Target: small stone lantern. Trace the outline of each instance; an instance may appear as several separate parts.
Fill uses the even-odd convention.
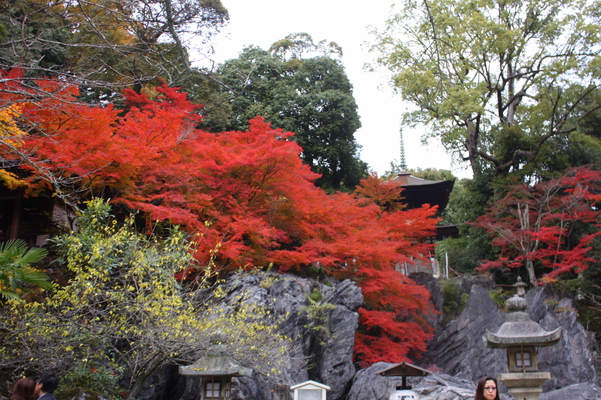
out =
[[[202,389],[199,398],[202,400],[227,400],[231,398],[231,377],[251,376],[252,369],[244,367],[239,364],[224,353],[220,346],[213,346],[206,356],[201,358],[191,365],[178,367],[180,375],[198,377],[202,378]]]
[[[526,312],[527,302],[524,297],[526,284],[518,277],[518,282],[514,285],[517,289],[517,293],[506,302],[508,312],[505,323],[501,325],[496,335],[487,330],[483,338],[487,348],[507,348],[508,373],[502,374],[498,377],[509,389],[509,393],[519,400],[538,400],[538,394],[542,392],[542,384],[551,377],[550,372],[541,372],[538,367],[537,348],[556,344],[561,338],[561,327],[551,331],[546,331],[537,323],[531,320],[530,315]]]

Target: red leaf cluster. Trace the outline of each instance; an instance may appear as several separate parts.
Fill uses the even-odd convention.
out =
[[[505,197],[491,206],[486,214],[479,218],[475,224],[487,230],[493,238],[493,244],[500,247],[501,254],[498,260],[488,260],[483,263],[481,269],[496,267],[520,268],[528,265],[546,269],[545,279],[555,279],[565,273],[584,271],[591,263],[600,261],[588,255],[593,240],[600,234],[601,212],[599,205],[601,198],[601,172],[584,167],[570,170],[566,175],[556,179],[530,186],[519,184],[514,185]]]
[[[362,288],[366,304],[360,311],[362,330],[357,336],[357,359],[364,365],[379,361],[401,361],[422,352],[430,335],[425,316],[433,312],[428,291],[395,270],[396,265],[427,255],[431,247],[421,239],[432,234],[436,225],[435,208],[427,206],[418,209],[402,210],[400,189],[373,176],[366,179],[354,194],[328,194],[313,185],[317,175],[301,162],[301,148],[289,138],[292,133],[273,128],[260,117],[250,120],[250,130],[212,133],[195,128],[200,118],[196,106],[187,100],[185,94],[164,86],[157,89],[159,94],[155,100],[128,90],[126,111],[119,112],[110,105],[102,107],[82,104],[76,101],[77,92],[71,88],[59,89],[52,80],[38,82],[39,86],[55,94],[27,106],[21,122],[34,128],[21,149],[29,155],[33,183],[43,170],[65,179],[74,178],[93,195],[100,195],[103,189],[110,188],[114,201],[143,212],[150,221],[161,220],[177,224],[197,236],[198,249],[196,255],[200,265],[216,265],[225,270],[266,266],[272,262],[282,271],[303,271],[318,265],[330,276],[354,279]],[[3,156],[15,156],[4,148]]]

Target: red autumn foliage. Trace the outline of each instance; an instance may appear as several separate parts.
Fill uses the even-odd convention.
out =
[[[601,213],[599,206],[601,199],[601,172],[584,167],[570,171],[563,177],[529,186],[522,184],[515,184],[504,198],[492,205],[484,216],[480,217],[475,224],[487,230],[493,236],[493,244],[499,247],[501,252],[498,260],[488,260],[483,263],[481,269],[500,267],[519,268],[525,266],[532,284],[538,281],[537,270],[543,270],[545,279],[556,279],[565,273],[578,273],[584,271],[591,263],[600,261],[588,255],[593,241],[600,233]]]
[[[200,119],[196,106],[187,100],[185,94],[164,86],[157,89],[160,95],[153,100],[128,90],[126,111],[119,112],[110,105],[101,108],[76,102],[77,91],[72,88],[57,89],[52,81],[39,81],[40,86],[56,95],[28,105],[23,111],[22,122],[36,128],[24,141],[20,151],[29,155],[31,183],[40,182],[41,171],[51,171],[54,177],[76,180],[80,188],[89,190],[90,195],[101,195],[101,190],[110,188],[112,201],[143,212],[150,221],[168,221],[198,235],[196,257],[201,265],[215,265],[224,270],[268,266],[271,262],[283,271],[306,273],[309,268],[318,266],[331,277],[354,279],[363,290],[365,302],[360,311],[361,332],[356,335],[356,358],[364,367],[376,361],[398,362],[420,354],[431,334],[425,317],[434,312],[428,292],[395,269],[396,265],[427,255],[431,247],[421,239],[432,234],[437,221],[430,206],[405,211],[399,202],[403,198],[400,189],[373,176],[366,179],[354,194],[328,194],[313,185],[317,175],[301,162],[301,148],[289,138],[292,133],[273,128],[260,117],[251,120],[249,131],[212,133],[194,128]],[[182,279],[199,272],[191,269],[182,274]],[[2,156],[15,156],[4,148]]]

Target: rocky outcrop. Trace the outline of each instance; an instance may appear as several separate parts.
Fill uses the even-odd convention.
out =
[[[469,380],[473,382],[485,375],[496,376],[505,371],[507,363],[505,350],[485,348],[482,337],[487,329],[493,332],[497,330],[505,320],[503,312],[495,305],[490,296],[487,289],[477,285],[472,285],[468,300],[465,308],[458,318],[452,321],[441,331],[437,332],[435,337],[429,345],[426,355],[415,363],[423,367],[441,371],[449,375]]]
[[[344,398],[356,371],[352,361],[354,338],[358,325],[358,309],[363,301],[361,291],[354,282],[347,280],[327,285],[312,279],[305,279],[290,275],[262,273],[232,275],[224,286],[227,296],[225,300],[235,302],[241,293],[246,293],[247,298],[272,310],[276,317],[287,316],[278,328],[281,333],[294,340],[293,354],[295,359],[303,358],[309,361],[302,365],[290,364],[282,368],[278,383],[256,374],[235,379],[232,395],[232,399],[288,400],[290,395],[289,386],[309,380],[313,380],[329,386],[328,398],[335,399]],[[315,290],[321,294],[320,304],[328,304],[334,307],[324,308],[326,329],[314,329],[314,323],[303,308],[310,305],[308,298]],[[185,377],[186,388],[178,400],[198,400],[198,378]]]
[[[417,272],[409,275],[410,278],[417,284],[426,288],[430,294],[430,301],[435,308],[439,313],[436,315],[428,316],[427,319],[428,324],[436,331],[440,331],[442,327],[444,316],[442,312],[444,299],[441,287],[437,279],[434,278],[431,274],[423,272]]]
[[[549,391],[581,383],[588,382],[598,385],[599,383],[596,366],[597,352],[596,342],[593,334],[587,331],[577,320],[577,315],[575,307],[571,299],[560,297],[558,293],[553,293],[548,287],[538,290],[531,290],[526,295],[529,306],[527,311],[531,314],[531,319],[539,323],[543,329],[550,331],[560,326],[562,330],[562,337],[559,343],[554,346],[540,348],[538,354],[539,367],[543,371],[550,371],[552,378],[543,385],[543,391]]]
[[[411,389],[419,395],[420,400],[473,400],[476,387],[473,381],[448,375],[441,373],[434,373],[425,377],[407,377],[407,384]],[[352,387],[346,400],[388,400],[397,387],[402,385],[402,377],[383,377],[376,373],[386,369],[392,365],[387,363],[377,363],[366,369],[359,371],[354,378]],[[512,398],[510,395],[501,394],[501,400],[508,400]]]
[[[238,400],[289,400],[291,395],[289,387],[307,380],[313,380],[330,386],[328,400],[387,400],[396,387],[401,385],[401,378],[380,376],[375,373],[385,369],[391,364],[377,363],[366,369],[357,371],[352,361],[355,334],[358,324],[358,309],[363,301],[360,289],[350,280],[328,284],[295,276],[265,273],[245,273],[231,276],[223,286],[229,300],[234,301],[243,291],[253,301],[270,308],[278,316],[286,316],[280,327],[280,332],[294,339],[294,356],[309,359],[307,365],[291,364],[284,367],[277,383],[257,374],[234,379],[232,398]],[[458,318],[445,324],[441,316],[431,321],[438,329],[426,355],[414,363],[435,373],[424,378],[407,378],[422,400],[470,400],[474,398],[475,382],[485,375],[497,376],[506,371],[506,350],[485,348],[482,337],[486,329],[495,333],[505,320],[505,315],[490,297],[489,290],[495,286],[488,277],[476,280],[461,279],[458,284],[464,290],[469,291],[469,299]],[[542,371],[551,371],[552,379],[545,384],[541,400],[573,399],[578,400],[600,399],[595,363],[596,353],[593,337],[578,323],[572,301],[563,299],[546,289],[528,291],[526,298],[531,318],[548,331],[562,326],[562,338],[557,345],[540,349],[538,359]],[[198,400],[201,387],[199,378],[183,377],[169,369],[152,379],[140,400]],[[312,327],[313,323],[304,308],[311,303],[308,299],[314,291],[321,293],[321,304],[333,305],[324,309],[328,335]],[[431,291],[433,304],[442,310],[442,293],[437,281],[427,274],[413,274],[411,278]],[[502,400],[511,399],[501,383]]]
[[[506,351],[502,349],[490,349],[485,347],[482,337],[486,329],[496,332],[505,319],[505,315],[493,302],[487,289],[477,284],[466,284],[461,285],[470,289],[470,295],[465,308],[458,318],[452,321],[438,332],[430,344],[426,355],[415,363],[421,366],[438,370],[456,377],[474,381],[485,375],[497,376],[506,371]],[[596,369],[596,343],[592,334],[586,331],[578,321],[575,308],[571,300],[553,293],[547,288],[530,290],[525,297],[528,302],[528,311],[532,320],[538,323],[546,330],[553,330],[558,327],[562,327],[562,337],[559,343],[553,346],[540,348],[538,354],[539,367],[543,371],[551,372],[552,379],[543,385],[543,391],[549,391],[584,382],[599,385]],[[506,390],[500,383],[501,391]]]
[[[597,400],[601,399],[601,388],[595,384],[589,383],[581,383],[568,386],[551,392],[543,393],[539,394],[539,400]]]

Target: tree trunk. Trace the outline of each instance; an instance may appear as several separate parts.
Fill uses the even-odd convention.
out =
[[[529,259],[526,259],[525,265],[528,275],[529,280],[531,285],[534,286],[536,281],[536,279],[533,262]]]

